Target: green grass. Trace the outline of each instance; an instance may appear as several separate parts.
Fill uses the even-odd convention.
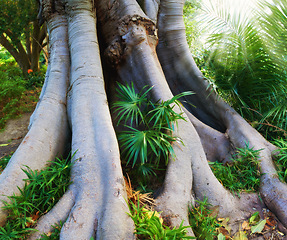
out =
[[[0,239],[25,239],[31,232],[35,231],[33,228],[38,218],[48,212],[59,200],[66,190],[70,183],[70,177],[69,177],[71,166],[70,158],[64,159],[56,158],[49,167],[40,171],[33,171],[28,168],[22,170],[27,174],[27,179],[24,179],[25,183],[24,189],[20,190],[20,196],[13,195],[8,197],[10,201],[4,202],[5,206],[3,208],[9,212],[6,225],[0,228]]]
[[[192,239],[196,239],[193,237],[186,236],[186,229],[190,226],[186,227],[181,225],[177,228],[171,228],[165,225],[161,220],[158,213],[154,211],[149,211],[143,207],[140,207],[139,201],[136,203],[138,204],[130,203],[130,216],[133,220],[135,225],[135,234],[137,235],[137,239],[156,240],[169,240]]]
[[[11,157],[11,155],[7,155],[3,157],[0,159],[0,175],[1,173],[7,165]]]
[[[275,157],[274,161],[276,165],[278,174],[281,181],[287,183],[287,141],[281,138],[282,139],[275,140],[274,143],[279,149],[278,150],[278,155]]]
[[[242,191],[249,192],[254,192],[258,191],[260,183],[260,177],[261,175],[259,171],[258,161],[258,157],[260,150],[255,150],[247,145],[245,148],[237,148],[237,153],[234,157],[232,162],[230,163],[223,164],[219,162],[209,162],[211,168],[213,172],[217,178],[223,185],[225,187],[234,193],[238,194]]]
[[[211,205],[207,202],[207,198],[203,198],[205,199],[202,201],[196,201],[196,203],[189,211],[189,220],[194,233],[198,240],[213,240],[218,234],[218,229],[221,225],[217,220]]]

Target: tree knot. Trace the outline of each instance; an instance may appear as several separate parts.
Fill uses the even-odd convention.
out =
[[[118,30],[118,34],[116,38],[110,44],[105,51],[105,55],[113,66],[117,66],[125,57],[129,55],[133,48],[135,46],[143,42],[143,41],[147,41],[149,45],[153,45],[156,46],[158,41],[157,30],[154,22],[149,19],[137,15],[129,16],[129,15],[122,18],[119,25]]]

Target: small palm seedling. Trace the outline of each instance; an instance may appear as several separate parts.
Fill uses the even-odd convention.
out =
[[[184,119],[181,113],[174,112],[174,107],[177,106],[181,107],[181,103],[177,100],[181,97],[192,94],[191,92],[182,93],[166,101],[158,101],[154,103],[147,97],[152,88],[145,87],[140,93],[136,93],[133,84],[125,86],[118,83],[117,96],[120,100],[114,103],[113,107],[117,113],[118,120],[118,124],[125,126],[127,130],[123,131],[118,134],[118,138],[122,152],[123,159],[125,159],[126,165],[131,164],[132,168],[136,167],[138,171],[137,175],[145,182],[150,175],[156,175],[155,170],[157,170],[162,159],[166,165],[170,155],[174,157],[172,142],[179,140],[171,134],[174,129],[174,124],[180,119]]]
[[[4,202],[5,206],[3,208],[9,212],[6,225],[0,228],[0,239],[25,239],[27,235],[34,231],[33,227],[39,217],[51,209],[63,195],[70,183],[70,179],[69,175],[72,164],[69,157],[66,159],[62,159],[56,158],[48,168],[40,171],[33,171],[30,169],[22,170],[27,174],[27,179],[24,179],[25,183],[24,189],[20,191],[20,196],[13,195],[8,197],[10,202]]]
[[[259,190],[260,180],[261,175],[259,169],[258,162],[259,152],[262,150],[254,150],[252,147],[251,149],[247,143],[245,148],[237,148],[237,153],[234,157],[232,163],[223,164],[218,162],[209,162],[211,168],[217,178],[223,185],[234,193],[238,193],[241,191],[253,192]]]

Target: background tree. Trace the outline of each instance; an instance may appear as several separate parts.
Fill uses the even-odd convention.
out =
[[[210,204],[217,207],[220,217],[230,217],[230,224],[234,227],[238,227],[238,223],[250,216],[254,209],[262,209],[257,194],[242,194],[240,199],[222,186],[209,167],[208,161],[228,161],[228,157],[234,152],[235,148],[244,148],[247,144],[258,152],[261,185],[259,191],[262,199],[268,208],[273,211],[283,224],[287,227],[287,197],[286,184],[280,181],[272,160],[276,147],[267,141],[234,110],[215,93],[196,66],[187,44],[182,13],[184,1],[163,0],[159,2],[146,1],[145,13],[135,0],[100,1],[80,0],[43,0],[42,4],[44,17],[47,21],[51,46],[50,60],[45,82],[38,105],[31,119],[30,130],[0,177],[1,200],[8,200],[7,195],[18,194],[25,184],[22,179],[26,177],[21,168],[27,165],[33,170],[41,169],[63,151],[69,140],[69,124],[71,131],[71,149],[74,154],[71,176],[72,184],[54,208],[41,218],[36,227],[39,231],[31,235],[29,239],[36,239],[41,232],[49,232],[52,225],[61,221],[65,222],[61,231],[61,239],[89,239],[93,237],[100,239],[131,239],[135,238],[132,221],[127,214],[126,190],[120,158],[120,153],[109,105],[114,99],[114,81],[133,83],[136,91],[140,92],[147,85],[153,87],[148,96],[155,101],[166,101],[185,91],[192,91],[196,94],[186,95],[182,98],[183,107],[176,105],[172,106],[175,112],[182,117],[174,128],[173,137],[178,140],[173,143],[174,159],[169,159],[164,181],[160,192],[156,197],[157,209],[161,210],[166,223],[172,226],[188,225],[188,207],[194,202],[194,198],[203,200],[206,196]],[[0,218],[2,225],[9,214],[1,208]],[[193,234],[189,228],[188,235]]]
[[[48,43],[42,44],[47,35],[46,30],[46,25],[40,26],[37,19],[38,5],[38,1],[32,0],[2,0],[0,3],[0,44],[5,47],[14,58],[21,68],[26,75],[28,69],[32,69],[34,71],[39,71],[39,61],[40,53],[44,46]]]

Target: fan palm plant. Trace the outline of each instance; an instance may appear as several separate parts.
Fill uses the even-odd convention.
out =
[[[135,90],[133,84],[131,86],[127,85],[118,84],[117,95],[119,101],[115,102],[113,106],[118,114],[118,124],[123,124],[128,130],[118,133],[118,138],[122,151],[122,156],[127,165],[131,163],[132,168],[137,168],[137,175],[142,177],[144,181],[151,175],[155,175],[154,169],[157,169],[162,159],[166,165],[167,164],[169,157],[174,155],[172,144],[172,142],[179,140],[171,134],[178,119],[184,119],[181,114],[175,112],[174,109],[175,105],[182,106],[178,100],[178,99],[186,95],[193,94],[190,92],[185,92],[175,96],[171,99],[166,101],[158,101],[154,103],[147,97],[148,93],[152,88],[144,88],[139,94]]]

